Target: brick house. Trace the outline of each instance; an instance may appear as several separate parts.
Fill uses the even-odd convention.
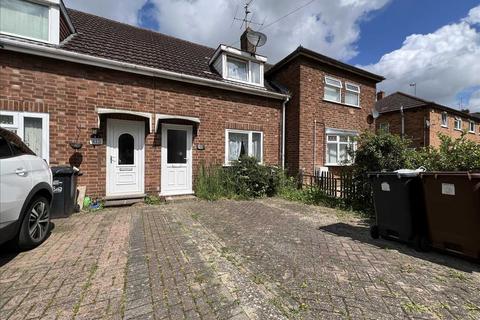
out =
[[[193,193],[194,179],[202,163],[227,165],[242,154],[254,155],[261,163],[282,166],[286,158],[291,167],[312,164],[311,153],[298,151],[300,143],[312,148],[311,123],[306,124],[303,119],[317,119],[317,165],[324,165],[324,132],[333,135],[338,131],[319,131],[329,128],[355,133],[368,128],[366,118],[373,106],[376,84],[381,78],[324,56],[326,72],[319,69],[317,61],[301,56],[282,61],[271,68],[266,78],[267,58],[256,53],[243,34],[241,40],[241,49],[220,45],[215,49],[78,11],[65,8],[61,0],[10,0],[0,2],[0,16],[9,18],[0,21],[0,125],[14,131],[38,154],[52,165],[70,164],[79,167],[83,173],[78,184],[86,186],[88,195],[114,201],[120,199],[139,200],[147,193],[167,196]],[[343,103],[326,103],[322,98],[323,76],[320,72],[325,72],[351,85],[351,92],[358,92],[359,106],[347,106]],[[289,83],[289,72],[301,87],[310,82],[309,89],[300,91]],[[314,118],[309,115],[317,102],[326,109]],[[306,108],[297,114],[290,112],[284,116],[289,107],[299,110],[299,101],[305,101]],[[333,121],[327,123],[320,117],[329,117]],[[303,126],[288,125],[290,120]],[[343,86],[340,95],[346,95]],[[321,90],[313,91],[317,84]],[[284,147],[287,138],[289,149]],[[287,125],[288,135],[283,134]],[[280,81],[284,77],[285,85]]]
[[[289,171],[293,174],[301,170],[306,174],[312,174],[319,170],[327,170],[336,172],[348,162],[347,148],[356,148],[355,137],[366,130],[375,130],[373,122],[369,123],[376,99],[376,84],[385,78],[330,58],[302,47],[298,47],[295,51],[280,61],[267,71],[266,76],[288,88],[291,98],[286,111],[286,164]]]
[[[480,144],[480,117],[475,114],[471,114],[463,112],[429,101],[400,92],[397,92],[383,98],[383,93],[379,93],[378,101],[376,104],[376,108],[380,115],[376,121],[377,130],[384,130],[395,134],[402,135],[412,140],[414,147],[435,146],[439,146],[440,142],[438,135],[440,133],[456,138],[460,137],[464,133],[467,138]]]

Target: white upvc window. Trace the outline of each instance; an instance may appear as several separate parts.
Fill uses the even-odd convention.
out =
[[[441,126],[447,128],[448,128],[448,116],[447,112],[442,112],[441,117]]]
[[[325,100],[334,102],[341,103],[341,96],[342,82],[339,80],[332,77],[326,76],[325,79],[324,98]]]
[[[225,140],[225,164],[229,164],[233,161],[237,160],[242,156],[246,156],[255,157],[259,163],[263,163],[263,132],[257,131],[251,131],[230,129],[226,129]]]
[[[345,87],[346,91],[345,96],[345,104],[352,106],[359,107],[360,107],[360,86],[350,83],[345,83]]]
[[[33,1],[21,0],[0,0],[0,33],[19,37],[34,40],[55,44],[59,44],[60,13],[58,1],[48,0],[37,0]]]
[[[260,63],[254,61],[236,58],[227,55],[226,60],[226,79],[257,85],[262,86],[264,85],[263,76],[263,65]]]
[[[325,165],[332,165],[336,166],[343,165],[350,165],[353,161],[351,154],[350,156],[350,151],[355,151],[357,147],[356,136],[350,133],[340,134],[327,134],[326,151],[326,161]]]
[[[470,121],[469,124],[469,131],[470,133],[474,133],[476,132],[475,128],[476,130],[476,125],[474,121]]]
[[[389,131],[389,124],[388,122],[384,122],[379,124],[379,131],[386,133],[389,133],[390,129]]]
[[[49,162],[49,114],[43,113],[20,112],[0,111],[0,126],[17,134],[34,153]]]
[[[454,129],[457,130],[462,130],[462,119],[458,117],[455,117],[454,125]]]

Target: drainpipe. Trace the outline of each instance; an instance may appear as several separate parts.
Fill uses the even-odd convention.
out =
[[[403,104],[400,109],[401,117],[401,136],[403,140],[405,133],[405,122],[404,109]]]
[[[315,175],[315,171],[316,157],[316,142],[317,144],[316,133],[317,121],[315,118],[314,123],[313,138],[313,175]]]
[[[288,103],[289,99],[289,97],[286,97],[282,105],[282,146],[281,151],[282,149],[281,156],[281,162],[282,170],[286,169],[285,168],[285,144],[286,138],[285,140],[286,130],[286,104]]]

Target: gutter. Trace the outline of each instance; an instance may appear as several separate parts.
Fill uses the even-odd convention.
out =
[[[223,82],[175,72],[169,71],[123,62],[88,55],[69,51],[55,47],[49,47],[41,45],[13,40],[5,38],[0,38],[0,48],[11,51],[24,53],[51,58],[77,63],[100,67],[115,70],[132,73],[155,77],[195,84],[205,86],[239,92],[281,100],[289,99],[288,95],[268,91],[254,88],[250,88],[230,83]]]

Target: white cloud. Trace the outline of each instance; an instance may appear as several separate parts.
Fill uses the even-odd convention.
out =
[[[268,56],[270,62],[274,62],[290,53],[299,45],[309,48],[339,59],[347,60],[355,56],[357,52],[355,45],[360,36],[358,23],[373,11],[381,8],[391,0],[355,0],[321,1],[317,0],[300,10],[264,30],[268,37],[267,44],[258,51]],[[238,41],[242,31],[237,20],[232,26],[232,19],[237,8],[237,17],[243,17],[243,0],[151,0],[158,9],[154,13],[160,25],[161,32],[181,38],[213,47],[217,47],[220,43],[239,46]],[[132,24],[138,24],[137,17],[139,9],[145,4],[147,0],[131,0],[127,1],[109,0],[66,0],[67,6]],[[299,1],[279,0],[258,0],[253,2],[250,8],[253,14],[253,21],[268,23],[309,2],[306,0]],[[252,25],[253,30],[259,26]]]
[[[388,79],[378,86],[389,93],[396,91],[413,92],[408,83],[416,82],[417,86],[417,96],[455,107],[459,105],[456,96],[466,89],[480,85],[480,33],[473,24],[480,22],[480,6],[470,10],[468,17],[455,23],[444,26],[430,34],[414,34],[407,37],[401,48],[385,55],[375,64],[364,66],[364,68],[383,75]],[[475,108],[476,99],[470,99],[470,108]]]
[[[65,0],[64,2],[67,7],[94,14],[114,20],[134,25],[136,25],[138,21],[137,20],[138,12],[147,1],[148,0],[125,0],[121,1],[115,0]]]
[[[480,112],[480,90],[476,90],[471,96],[469,102],[469,107],[471,112]]]

